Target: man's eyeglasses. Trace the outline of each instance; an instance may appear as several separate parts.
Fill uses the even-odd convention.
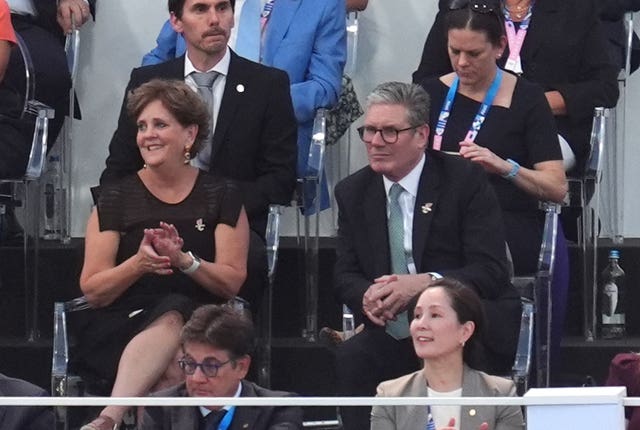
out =
[[[469,9],[477,13],[484,14],[488,14],[492,13],[499,12],[500,8],[498,2],[490,0],[452,0],[449,6],[449,10],[454,10]]]
[[[383,141],[388,144],[392,144],[397,142],[399,133],[417,128],[418,126],[413,126],[402,129],[398,129],[391,127],[384,127],[379,129],[374,127],[368,126],[360,126],[357,130],[362,141],[366,143],[371,143],[376,134],[376,133],[380,132]]]
[[[206,358],[203,362],[199,363],[191,358],[183,358],[178,361],[179,366],[186,375],[193,375],[199,366],[204,375],[210,378],[216,377],[220,368],[234,360],[230,359],[221,363],[216,361],[211,358]]]

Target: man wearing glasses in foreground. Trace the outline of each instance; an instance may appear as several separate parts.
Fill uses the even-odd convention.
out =
[[[369,165],[340,182],[335,191],[339,209],[339,226],[335,282],[336,294],[365,325],[365,329],[337,347],[336,356],[338,394],[346,396],[374,396],[378,382],[418,370],[418,363],[409,337],[407,309],[411,314],[410,301],[436,279],[443,276],[454,278],[473,289],[482,299],[488,322],[480,351],[481,362],[474,364],[474,368],[496,374],[507,374],[513,363],[521,310],[518,294],[509,282],[505,252],[505,241],[499,205],[485,174],[481,168],[457,156],[429,150],[425,151],[429,135],[429,96],[420,86],[391,82],[379,85],[368,98],[364,126],[358,129],[367,150]],[[369,429],[369,407],[340,408],[345,430]]]
[[[245,429],[264,430],[268,429],[291,430],[302,429],[302,408],[291,406],[282,407],[228,406],[206,406],[206,397],[272,397],[291,396],[291,393],[267,390],[244,379],[251,363],[250,353],[255,343],[254,327],[250,319],[232,308],[224,305],[206,305],[197,309],[183,328],[181,334],[183,355],[178,364],[185,374],[185,383],[154,394],[160,397],[203,397],[203,407],[146,407],[140,430],[186,430]]]

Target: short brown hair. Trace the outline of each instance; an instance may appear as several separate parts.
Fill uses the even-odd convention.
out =
[[[188,322],[184,326],[181,333],[181,340],[183,345],[188,342],[203,343],[227,351],[233,360],[251,354],[255,341],[255,331],[251,319],[244,313],[228,305],[204,305],[195,310]]]
[[[208,135],[211,114],[205,102],[186,84],[182,81],[174,80],[153,79],[130,91],[127,100],[126,107],[129,117],[135,122],[145,108],[154,101],[159,101],[182,126],[198,125],[198,132],[190,152],[192,156],[198,152],[203,141]]]

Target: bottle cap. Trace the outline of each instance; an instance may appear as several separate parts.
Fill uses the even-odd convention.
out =
[[[614,258],[619,259],[619,255],[620,255],[618,250],[614,249],[611,249],[609,253],[609,258]]]

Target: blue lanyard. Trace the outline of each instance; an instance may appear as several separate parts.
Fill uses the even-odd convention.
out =
[[[481,128],[500,86],[503,73],[499,67],[493,81],[475,117],[464,140],[473,142]],[[433,143],[433,149],[437,150],[441,150],[442,139],[450,114],[453,103],[456,96],[460,78],[456,75],[444,102],[436,125]]]
[[[427,421],[425,430],[436,430],[435,422],[434,421],[431,411],[430,405],[427,405]]]
[[[236,406],[232,406],[226,413],[221,421],[218,426],[218,430],[228,430],[232,422],[235,411]]]

